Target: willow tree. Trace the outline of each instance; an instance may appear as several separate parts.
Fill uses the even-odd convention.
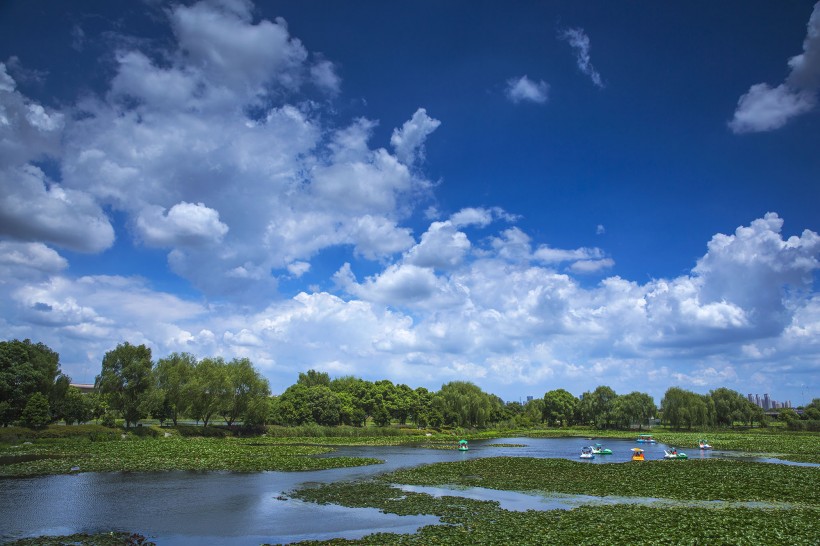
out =
[[[136,424],[146,413],[145,406],[146,394],[152,385],[152,370],[151,349],[143,345],[135,346],[127,342],[119,345],[113,350],[106,353],[103,359],[101,374],[96,378],[95,386],[106,397],[111,408],[120,412],[125,421],[127,429],[132,423]]]

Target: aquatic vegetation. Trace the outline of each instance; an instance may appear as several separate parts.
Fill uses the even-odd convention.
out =
[[[16,449],[8,447],[0,451],[0,455],[31,456],[43,456],[43,458],[0,465],[0,477],[87,472],[129,471],[134,472],[177,470],[228,470],[246,472],[271,470],[298,471],[378,464],[380,460],[372,458],[338,457],[315,457],[334,451],[330,447],[299,445],[285,445],[249,440],[202,438],[178,438],[146,439],[126,436],[120,440],[99,442],[74,440],[54,440],[23,445]]]
[[[760,543],[817,544],[820,538],[817,480],[817,469],[735,461],[705,460],[683,465],[652,461],[643,464],[591,465],[560,459],[507,458],[503,457],[435,464],[393,472],[365,482],[335,483],[292,492],[291,496],[307,501],[355,507],[373,507],[399,515],[426,514],[439,516],[441,524],[423,527],[414,535],[378,533],[353,541],[338,539],[321,544],[633,544],[649,542],[656,544],[705,543],[736,544]],[[501,509],[498,502],[473,500],[456,496],[437,497],[398,489],[394,483],[421,485],[459,485],[520,491],[534,491],[606,496],[634,496],[701,501],[719,499],[731,501],[790,502],[788,508],[760,508],[696,505],[588,505],[569,510],[513,512]]]
[[[649,461],[639,464],[590,465],[563,459],[539,459],[508,457],[494,457],[428,465],[423,467],[400,470],[383,476],[389,482],[413,485],[460,485],[519,491],[537,491],[595,495],[632,496],[700,500],[758,501],[774,500],[818,505],[820,501],[820,490],[818,486],[818,469],[761,463],[714,459],[690,460],[680,464],[671,464],[665,461]]]
[[[319,488],[300,490],[293,496],[309,501],[360,507],[369,506],[400,515],[425,514],[438,515],[442,524],[423,527],[414,535],[379,533],[351,541],[340,539],[330,541],[322,540],[321,544],[513,544],[634,544],[649,542],[653,544],[710,543],[731,544],[768,543],[817,544],[820,534],[815,522],[820,510],[810,507],[786,510],[733,508],[654,507],[626,505],[584,506],[571,510],[513,512],[500,509],[497,502],[472,500],[454,496],[434,497],[421,493],[403,492],[380,480],[356,483],[329,484]],[[299,543],[303,545],[321,543],[308,541]]]
[[[147,540],[146,537],[136,533],[120,532],[108,532],[110,533],[87,534],[83,533],[63,536],[44,536],[32,538],[20,539],[6,544],[6,546],[64,546],[68,545],[77,546],[155,546],[155,543]]]

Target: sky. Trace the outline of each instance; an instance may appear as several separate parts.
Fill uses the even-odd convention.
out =
[[[32,339],[59,352],[62,371],[81,384],[95,381],[104,354],[124,342],[149,345],[155,360],[179,351],[203,357],[249,358],[279,394],[308,369],[437,390],[447,381],[471,381],[508,402],[562,388],[577,396],[605,384],[621,395],[640,390],[657,399],[672,385],[700,393],[723,387],[801,405],[820,395],[820,104],[820,4],[804,1],[569,2],[403,1],[90,1],[0,0],[0,339]]]

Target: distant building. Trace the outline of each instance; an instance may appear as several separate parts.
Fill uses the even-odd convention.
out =
[[[529,402],[533,400],[533,396],[527,396],[526,398],[528,403]]]
[[[759,406],[757,407],[762,407],[762,405],[760,397],[757,393],[755,396],[755,405]]]
[[[765,393],[763,397],[763,409],[766,410],[772,409],[771,400],[771,399],[768,393]]]
[[[94,392],[94,384],[89,384],[71,383],[70,386],[77,388],[82,394],[86,394]]]

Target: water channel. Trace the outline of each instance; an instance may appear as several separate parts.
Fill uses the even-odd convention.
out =
[[[373,457],[386,461],[378,465],[307,472],[269,472],[253,473],[219,472],[86,473],[0,480],[0,543],[21,537],[106,532],[113,529],[140,532],[161,546],[184,546],[207,544],[234,546],[286,543],[302,540],[341,537],[354,539],[376,532],[414,532],[417,528],[438,522],[434,516],[398,516],[367,508],[349,508],[332,505],[318,505],[287,498],[287,492],[306,485],[358,479],[405,467],[483,457],[508,456],[578,459],[581,448],[595,441],[582,438],[506,438],[471,442],[469,451],[425,449],[411,446],[367,446],[341,447],[329,456]],[[528,500],[510,492],[472,491],[463,495],[485,495],[485,499],[506,502],[541,503],[536,509],[565,508],[602,500],[598,498],[564,498],[550,504],[542,499]],[[635,441],[608,439],[603,441],[614,453],[583,461],[586,465],[628,462]],[[665,444],[643,444],[647,460],[663,459]],[[689,458],[733,456],[727,452],[687,450]]]

